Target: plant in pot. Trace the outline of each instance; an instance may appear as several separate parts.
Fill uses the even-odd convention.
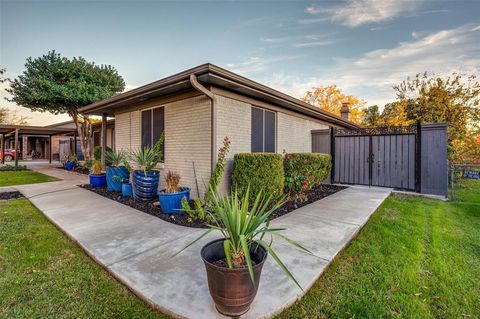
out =
[[[165,185],[166,187],[158,192],[160,206],[163,212],[167,214],[177,214],[183,212],[182,207],[182,201],[185,197],[185,199],[188,203],[190,199],[190,188],[186,187],[179,187],[180,180],[180,176],[176,173],[169,170],[165,178]]]
[[[62,161],[64,169],[69,170],[74,170],[77,165],[77,159],[75,155],[73,154],[68,154],[70,155],[65,155],[62,159]]]
[[[95,161],[92,165],[90,172],[89,178],[91,187],[94,188],[106,187],[107,186],[106,179],[106,175],[102,170],[102,166],[100,161]]]
[[[272,240],[268,243],[264,239],[264,235],[276,236],[310,254],[311,252],[298,243],[279,233],[284,229],[270,227],[268,217],[284,203],[282,202],[273,203],[271,196],[265,198],[260,191],[251,205],[249,195],[250,191],[248,187],[243,198],[239,197],[237,191],[233,191],[231,196],[212,196],[212,209],[209,213],[213,222],[209,229],[181,250],[182,251],[209,233],[215,230],[220,231],[224,237],[208,243],[201,249],[201,256],[206,268],[209,290],[219,312],[226,316],[237,317],[247,312],[257,292],[260,280],[261,270],[269,253],[277,263],[297,285],[301,289],[300,285],[271,247]]]
[[[147,200],[151,200],[157,197],[157,193],[159,181],[160,173],[159,171],[154,169],[163,159],[163,154],[161,150],[161,146],[163,143],[163,134],[161,137],[153,147],[148,146],[135,150],[131,155],[132,160],[141,168],[132,172],[133,197],[137,200],[145,201]]]
[[[106,173],[107,187],[109,191],[120,192],[122,191],[122,182],[129,177],[129,171],[124,165],[126,154],[122,151],[107,150],[105,155],[105,159],[110,165],[106,167]]]
[[[121,187],[122,195],[126,197],[131,197],[133,194],[132,185],[130,181],[131,180],[132,168],[130,164],[126,158],[124,160],[123,166],[127,169],[128,173],[127,177],[121,180]],[[117,178],[119,177],[115,177],[113,178]]]

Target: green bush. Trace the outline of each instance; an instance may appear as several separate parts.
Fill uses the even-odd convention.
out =
[[[284,175],[283,160],[281,154],[271,153],[238,153],[234,155],[234,162],[232,174],[233,189],[237,190],[239,194],[244,195],[249,185],[250,187],[250,196],[253,200],[262,189],[265,195],[272,195],[275,200],[284,194]]]
[[[285,183],[285,191],[291,195],[298,196],[325,180],[330,175],[331,167],[331,157],[329,154],[315,153],[287,153],[284,157]]]
[[[101,159],[102,146],[98,145],[94,147],[93,151],[93,155],[95,160],[100,161]],[[106,157],[106,163],[105,161],[106,166],[111,166],[112,164]],[[107,146],[106,148],[106,152],[111,152],[112,150],[111,148]]]
[[[11,165],[6,165],[4,166],[0,166],[0,171],[23,171],[28,170],[26,166],[24,165],[13,166]]]

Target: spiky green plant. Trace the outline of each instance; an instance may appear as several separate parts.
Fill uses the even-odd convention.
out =
[[[126,157],[126,153],[123,151],[119,151],[111,150],[111,149],[106,151],[105,158],[106,162],[110,163],[112,167],[113,166],[118,167],[122,165],[125,161]]]
[[[146,146],[135,150],[131,153],[131,159],[137,163],[141,170],[143,170],[145,173],[155,168],[157,164],[163,160],[163,153],[161,150],[161,146],[164,140],[163,133],[161,137],[153,147]]]
[[[301,290],[302,288],[295,278],[275,252],[271,246],[274,235],[310,254],[311,252],[298,243],[279,233],[285,228],[270,228],[269,218],[273,212],[281,206],[285,202],[281,201],[272,204],[272,196],[265,197],[260,191],[251,206],[250,204],[250,191],[248,187],[242,199],[239,197],[237,191],[233,191],[231,196],[220,196],[216,195],[212,196],[212,212],[209,212],[213,222],[209,229],[181,250],[179,253],[199,240],[214,230],[218,231],[224,236],[224,250],[228,267],[232,269],[237,268],[247,267],[252,281],[254,282],[253,266],[250,252],[252,248],[256,249],[259,245],[263,246],[277,263],[295,283]],[[264,235],[268,235],[272,238],[268,244],[264,239]]]

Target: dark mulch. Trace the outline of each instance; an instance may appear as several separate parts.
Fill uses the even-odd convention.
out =
[[[86,175],[90,175],[88,174],[90,173],[88,169],[84,167],[80,167],[80,166],[72,170],[68,170],[66,171],[70,171]],[[60,167],[55,167],[58,169],[67,170],[62,166]]]
[[[189,216],[183,213],[179,214],[164,214],[161,209],[158,205],[158,199],[150,201],[136,201],[131,197],[125,197],[120,193],[108,191],[108,188],[92,188],[88,185],[80,185],[80,187],[87,189],[96,193],[100,195],[116,201],[141,211],[169,222],[179,225],[197,228],[207,228],[207,225],[203,221],[195,220],[189,220]]]
[[[93,189],[88,185],[79,185],[81,187],[113,200],[162,219],[169,222],[179,225],[197,228],[207,228],[208,226],[202,220],[191,220],[188,215],[183,213],[179,214],[164,214],[158,204],[158,199],[150,201],[136,201],[131,197],[125,197],[120,193],[108,191],[108,188],[97,188]],[[272,220],[288,213],[296,209],[311,203],[335,193],[346,188],[347,187],[323,184],[315,187],[306,194],[307,201],[290,200],[272,214],[269,219]]]
[[[283,206],[278,209],[271,215],[269,219],[272,220],[279,217],[284,215],[294,210],[314,202],[333,194],[348,187],[333,185],[325,184],[321,184],[311,189],[306,195],[307,199],[306,201],[293,200],[287,201]]]
[[[1,192],[0,195],[0,200],[8,200],[21,198],[25,197],[19,192],[17,191],[13,191],[11,192]]]

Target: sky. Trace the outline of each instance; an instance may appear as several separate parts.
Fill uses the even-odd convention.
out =
[[[128,90],[207,62],[212,63],[299,98],[314,86],[336,84],[346,93],[360,97],[370,105],[377,104],[381,106],[396,99],[392,86],[418,73],[429,72],[441,76],[454,72],[480,74],[480,1],[390,0],[302,1],[168,1],[48,1],[0,0],[0,68],[7,68],[6,77],[14,78],[23,72],[26,58],[40,56],[53,49],[67,57],[81,56],[98,64],[108,64],[114,66],[124,78]],[[29,117],[29,123],[33,125],[45,125],[69,119],[65,116],[55,116],[48,113],[32,113],[5,100],[8,95],[4,90],[8,83],[2,83],[0,93],[0,106],[9,108]]]

